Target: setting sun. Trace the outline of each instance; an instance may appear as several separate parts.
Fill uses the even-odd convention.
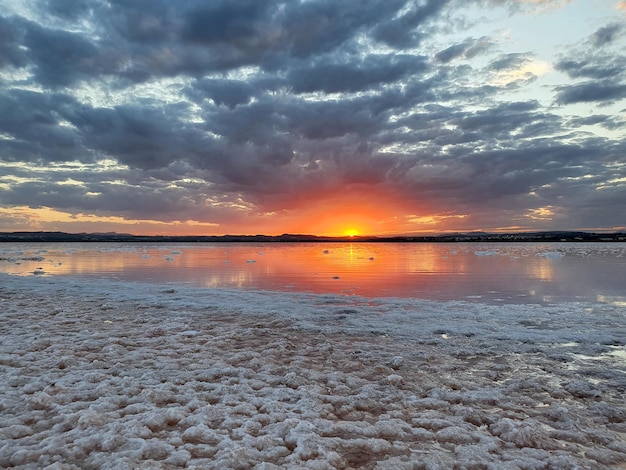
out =
[[[344,235],[347,236],[352,237],[357,236],[360,234],[358,230],[353,228],[351,228],[344,231]]]

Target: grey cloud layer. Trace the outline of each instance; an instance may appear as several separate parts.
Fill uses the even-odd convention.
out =
[[[493,74],[518,69],[533,59],[533,52],[499,53],[495,37],[470,37],[450,45],[443,34],[452,28],[450,18],[463,14],[465,2],[437,0],[293,1],[263,0],[174,2],[162,0],[48,2],[39,1],[40,17],[5,16],[0,18],[0,126],[0,161],[29,163],[39,171],[29,176],[25,169],[8,187],[0,185],[0,205],[52,206],[61,209],[168,221],[188,219],[216,221],[235,219],[250,210],[260,213],[294,208],[313,197],[360,191],[369,185],[418,209],[426,205],[441,213],[476,214],[476,221],[492,210],[521,217],[531,209],[544,206],[561,206],[576,226],[614,224],[614,207],[626,203],[623,187],[609,182],[624,177],[625,142],[579,131],[580,126],[599,125],[612,131],[623,129],[623,122],[610,115],[565,118],[534,100],[521,101],[508,95],[535,77],[503,84],[483,79]],[[602,27],[553,65],[568,79],[551,91],[554,103],[561,105],[580,103],[610,104],[626,97],[626,59],[616,51],[624,35],[623,25],[614,22]],[[105,159],[115,159],[122,167],[47,173],[45,167],[62,162],[80,162],[92,166]],[[81,184],[59,184],[68,179]]]
[[[571,57],[564,58],[555,64],[556,69],[566,73],[570,77],[576,79],[585,79],[587,81],[575,84],[557,87],[557,103],[562,104],[585,102],[604,102],[609,103],[626,98],[626,58],[621,47],[621,55],[605,53],[605,49],[622,38],[626,37],[626,25],[618,23],[613,23],[599,29],[587,40],[584,48],[576,53]]]

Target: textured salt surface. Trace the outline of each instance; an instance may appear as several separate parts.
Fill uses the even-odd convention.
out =
[[[336,468],[392,469],[469,468],[515,469],[626,468],[626,370],[624,309],[614,305],[568,304],[549,307],[533,305],[498,306],[456,302],[440,303],[400,299],[368,300],[349,297],[248,292],[79,281],[42,276],[22,277],[0,276],[0,467],[70,469],[205,468],[209,469]]]

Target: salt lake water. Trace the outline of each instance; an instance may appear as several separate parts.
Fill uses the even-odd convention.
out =
[[[589,244],[583,243],[461,244],[311,243],[302,244],[0,244],[0,468],[220,468],[325,468],[401,469],[493,468],[624,469],[626,459],[626,244]]]
[[[0,245],[0,272],[16,275],[73,276],[135,282],[188,284],[197,287],[352,295],[367,297],[390,297],[511,303],[604,302],[626,305],[626,243],[474,243],[470,244],[392,243],[220,243],[213,244],[20,243]]]

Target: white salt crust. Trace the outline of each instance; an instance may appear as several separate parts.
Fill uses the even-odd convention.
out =
[[[439,303],[404,299],[364,299],[342,296],[251,292],[49,278],[45,276],[13,277],[0,274],[0,467],[30,469],[336,469],[626,469],[626,368],[624,307],[598,304],[534,305],[492,305],[456,302]]]

